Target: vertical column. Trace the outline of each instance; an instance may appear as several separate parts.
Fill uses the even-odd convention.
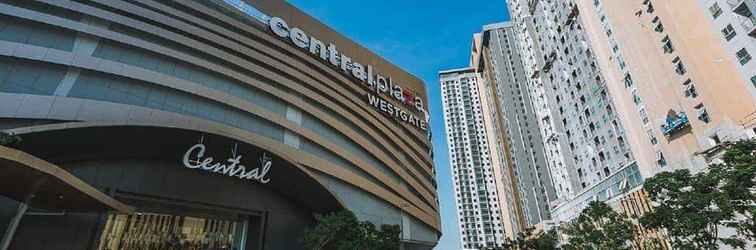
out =
[[[411,232],[411,219],[406,213],[402,212],[401,214],[402,226],[402,239],[412,239]]]
[[[244,228],[245,232],[243,245],[244,249],[249,250],[260,250],[264,249],[265,245],[265,233],[267,229],[267,214],[256,215],[250,216],[248,221]]]
[[[297,108],[291,105],[287,105],[286,112],[286,119],[301,126],[302,124],[302,115],[301,111]],[[288,130],[284,130],[284,144],[285,144],[291,147],[299,149],[301,143],[299,135]]]
[[[28,205],[25,203],[20,203],[15,216],[11,220],[7,229],[0,243],[0,250],[7,250],[12,240],[14,235],[17,228],[20,223],[21,219],[28,209]]]
[[[74,44],[73,53],[77,56],[83,55],[86,56],[91,56],[99,45],[99,38],[86,34],[78,33]],[[64,77],[56,89],[54,93],[55,96],[67,96],[77,80],[78,80],[81,70],[77,68],[69,67]],[[88,25],[107,29],[110,23],[105,21],[86,16],[82,18],[82,23]]]
[[[0,241],[0,250],[7,250],[13,240],[16,231],[24,215],[28,209],[28,205],[34,197],[34,195],[41,185],[45,183],[47,179],[45,176],[36,180],[23,202],[20,202],[19,208],[17,210],[16,214],[9,224],[9,225],[3,236],[2,241]]]

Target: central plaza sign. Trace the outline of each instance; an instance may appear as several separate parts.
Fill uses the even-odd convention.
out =
[[[327,45],[319,39],[307,35],[302,29],[294,27],[289,27],[287,23],[282,19],[278,17],[271,17],[268,21],[268,25],[273,33],[281,38],[288,39],[291,43],[339,69],[344,73],[356,79],[361,82],[371,91],[375,93],[391,97],[403,105],[415,110],[415,112],[410,112],[402,109],[380,98],[379,96],[368,93],[367,98],[371,107],[387,115],[416,127],[427,132],[427,122],[424,117],[418,117],[416,113],[424,114],[424,106],[422,98],[409,89],[403,87],[399,84],[394,82],[391,77],[387,77],[377,73],[372,65],[366,65],[353,61],[351,57],[340,53],[335,45],[331,43]]]

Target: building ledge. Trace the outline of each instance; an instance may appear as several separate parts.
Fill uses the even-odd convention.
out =
[[[24,152],[12,148],[0,146],[0,195],[22,202],[28,203],[30,207],[53,211],[88,212],[98,212],[115,210],[121,213],[133,213],[133,208],[116,200],[71,174],[63,168]]]

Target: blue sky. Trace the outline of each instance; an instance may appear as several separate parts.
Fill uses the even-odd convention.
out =
[[[436,250],[459,250],[459,239],[455,214],[449,163],[445,139],[443,119],[437,71],[468,66],[472,33],[480,31],[483,25],[509,19],[505,0],[376,0],[372,1],[358,0],[289,0],[289,2],[343,34],[424,80],[427,85],[431,112],[435,165],[437,169],[443,228],[443,236]]]

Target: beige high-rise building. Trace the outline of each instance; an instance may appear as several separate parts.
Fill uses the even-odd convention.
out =
[[[548,161],[556,164],[550,166],[558,199],[552,202],[551,214],[556,223],[572,220],[577,216],[588,202],[597,199],[630,213],[640,213],[650,208],[642,188],[643,180],[662,172],[678,169],[702,170],[718,159],[727,143],[756,136],[756,62],[751,58],[756,51],[756,0],[648,0],[628,1],[602,0],[559,0],[553,1],[509,0],[508,4],[519,33],[519,47],[526,73],[530,75],[529,84],[533,105],[538,115]]]
[[[728,143],[756,136],[756,64],[750,55],[756,52],[756,0],[656,0],[634,1],[595,0],[591,1],[576,1],[578,11],[593,52],[608,82],[607,87],[622,123],[626,125],[627,137],[644,180],[660,172],[681,169],[700,171],[718,161]],[[626,194],[610,200],[609,204],[628,213],[638,215],[650,208],[644,192],[640,186]],[[732,229],[722,228],[719,233],[728,235],[734,233]]]
[[[682,0],[610,1],[595,0],[591,1],[577,1],[581,18],[599,64],[609,82],[608,87],[623,123],[627,125],[627,137],[639,164],[642,175],[647,178],[661,171],[680,169],[701,170],[717,159],[726,143],[754,136],[756,121],[756,64],[749,55],[756,52],[756,35],[753,28],[756,21],[752,14],[756,5],[754,0],[702,0],[698,1]]]

